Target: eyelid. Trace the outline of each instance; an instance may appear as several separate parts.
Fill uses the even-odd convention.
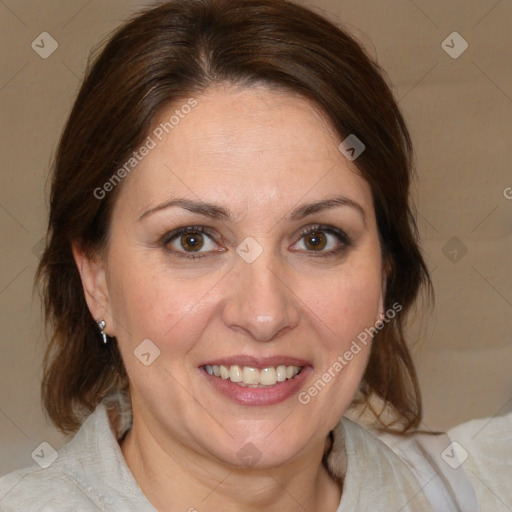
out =
[[[196,225],[188,225],[177,228],[165,233],[162,238],[162,240],[168,242],[180,235],[190,232],[195,233],[197,232],[206,234],[212,238],[214,238],[214,230],[206,226]]]
[[[339,244],[336,248],[326,251],[314,251],[296,250],[296,252],[306,252],[313,255],[324,256],[332,255],[352,245],[352,241],[345,231],[332,225],[320,224],[312,224],[314,225],[309,225],[301,229],[296,240],[293,245],[297,244],[300,241],[307,235],[318,231],[331,234],[339,239]]]

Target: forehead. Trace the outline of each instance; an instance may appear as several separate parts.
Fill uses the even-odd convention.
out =
[[[151,149],[127,178],[122,195],[130,199],[130,203],[139,213],[159,202],[175,196],[184,196],[217,202],[239,202],[246,209],[252,204],[262,207],[278,200],[291,206],[301,199],[309,199],[336,192],[348,195],[367,206],[371,203],[371,193],[367,184],[358,174],[353,164],[344,158],[338,148],[339,139],[324,116],[307,100],[294,94],[258,86],[241,90],[218,88],[194,97],[194,102],[185,99],[163,110],[156,119],[149,133]]]

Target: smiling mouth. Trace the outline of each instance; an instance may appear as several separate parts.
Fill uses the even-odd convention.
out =
[[[303,368],[302,366],[288,366],[284,365],[272,366],[261,369],[248,366],[232,365],[206,365],[202,367],[209,374],[215,377],[230,381],[242,387],[248,387],[261,388],[270,387],[282,382],[292,379],[299,375]]]

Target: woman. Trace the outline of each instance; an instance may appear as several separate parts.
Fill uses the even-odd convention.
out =
[[[413,434],[421,422],[420,393],[404,333],[405,318],[421,288],[431,286],[408,202],[412,155],[410,138],[393,96],[378,68],[346,33],[306,8],[280,0],[174,0],[141,14],[116,32],[88,72],[62,136],[54,167],[48,241],[39,270],[52,336],[44,362],[43,399],[50,418],[64,432],[78,434],[56,455],[40,452],[41,465],[13,473],[0,480],[0,510],[211,511],[221,510],[396,511],[473,511],[496,504],[473,485],[479,478],[489,478],[489,463],[462,466],[465,450],[473,454],[500,452],[486,437],[453,445],[446,435]],[[358,403],[375,410],[381,434],[374,434],[343,416]],[[494,484],[506,484],[506,474],[496,465]],[[494,430],[505,431],[507,418],[492,422]]]

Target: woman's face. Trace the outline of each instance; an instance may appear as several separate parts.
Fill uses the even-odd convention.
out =
[[[168,447],[175,443],[204,456],[235,465],[247,463],[249,455],[259,468],[280,465],[306,453],[313,443],[321,443],[340,419],[357,390],[369,357],[370,343],[353,345],[359,334],[377,321],[382,305],[383,278],[380,248],[370,188],[339,150],[337,141],[323,118],[305,100],[288,93],[272,91],[260,86],[240,91],[218,88],[196,97],[197,105],[190,109],[175,105],[156,120],[155,130],[178,110],[183,113],[173,128],[149,133],[155,144],[125,180],[114,208],[104,270],[99,269],[94,315],[107,321],[106,333],[116,335],[130,381],[134,412]],[[243,386],[234,382],[245,376],[247,382],[267,382],[265,387]],[[108,315],[97,305],[104,300]]]

